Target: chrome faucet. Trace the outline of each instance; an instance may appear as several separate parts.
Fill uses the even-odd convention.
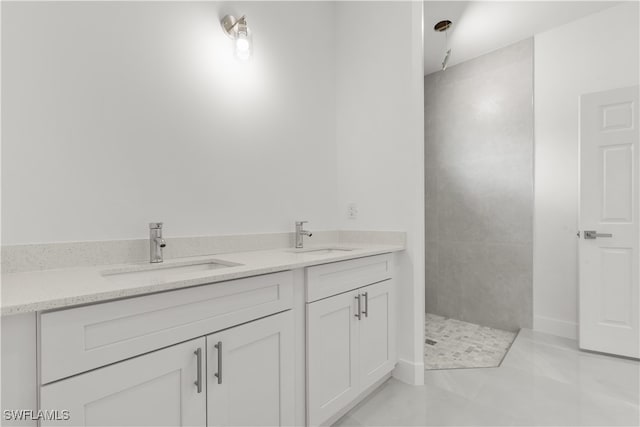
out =
[[[296,228],[295,235],[295,248],[303,248],[303,236],[307,235],[305,236],[311,237],[312,233],[306,230],[303,230],[303,224],[307,223],[309,221],[296,221],[295,224]]]
[[[150,235],[150,263],[159,263],[163,262],[163,248],[166,247],[166,241],[162,237],[162,232],[163,222],[155,222],[149,223]]]

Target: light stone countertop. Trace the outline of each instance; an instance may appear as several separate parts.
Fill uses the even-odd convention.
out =
[[[152,264],[148,263],[107,265],[3,274],[1,285],[1,316],[61,308],[171,290],[276,272],[297,269],[310,266],[405,250],[404,246],[396,245],[352,244],[340,244],[338,245],[322,245],[319,249],[330,247],[353,249],[348,251],[324,254],[303,252],[295,252],[290,248],[240,252],[166,260],[159,268],[166,268],[173,264],[187,265],[209,260],[240,265],[210,270],[179,273],[173,273],[169,277],[141,278],[135,281],[113,281],[103,276],[104,273],[114,273],[120,271],[141,271],[149,269]],[[314,249],[311,245],[304,250]]]

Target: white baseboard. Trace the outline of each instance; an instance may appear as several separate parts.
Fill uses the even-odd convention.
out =
[[[577,323],[564,320],[556,319],[543,316],[534,316],[534,325],[533,329],[536,331],[571,339],[576,340],[578,339],[578,327]]]
[[[412,385],[424,385],[424,363],[415,363],[402,359],[400,359],[392,373],[393,377],[405,383]]]

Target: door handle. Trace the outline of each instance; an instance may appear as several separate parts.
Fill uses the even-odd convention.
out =
[[[203,349],[199,348],[193,353],[196,355],[197,361],[197,380],[193,383],[196,385],[197,389],[197,393],[201,393],[202,391],[202,350]]]
[[[361,313],[362,315],[361,306],[361,296],[359,293],[355,298],[357,301],[357,312],[354,316],[360,320],[361,320]]]
[[[218,384],[222,384],[222,341],[217,341],[219,342],[213,346],[217,349],[218,354],[217,367],[217,373],[214,374],[215,377],[217,377],[217,382]]]
[[[365,301],[365,305],[364,303],[365,308],[364,308],[363,312],[366,318],[367,316],[368,318],[368,292],[364,292],[363,294]]]
[[[594,230],[585,230],[584,233],[584,238],[587,239],[606,238],[610,238],[614,236],[610,233],[598,233]]]

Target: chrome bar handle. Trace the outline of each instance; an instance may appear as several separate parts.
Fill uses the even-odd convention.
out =
[[[361,296],[359,293],[355,298],[357,301],[357,312],[355,315],[356,318],[358,318],[358,320],[361,320],[362,311],[361,310]]]
[[[213,375],[217,378],[217,382],[218,384],[222,384],[222,341],[217,341],[219,342],[213,346],[218,350],[217,368],[218,372]]]
[[[610,238],[614,236],[610,233],[597,233],[597,231],[593,230],[585,230],[584,233],[584,238],[587,239],[606,238]]]
[[[197,393],[201,393],[202,391],[202,350],[203,349],[199,348],[193,353],[196,355],[197,359],[197,379],[194,383],[197,387]]]
[[[364,292],[363,294],[365,301],[365,308],[363,311],[365,317],[368,317],[368,292]]]

